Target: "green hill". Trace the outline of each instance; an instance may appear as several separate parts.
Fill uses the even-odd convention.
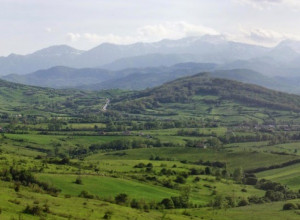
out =
[[[1,106],[0,113],[5,114],[13,114],[40,115],[52,113],[53,114],[62,114],[64,115],[69,114],[73,115],[85,112],[94,111],[99,111],[104,102],[101,93],[84,92],[75,90],[58,90],[46,88],[31,86],[8,82],[0,79],[0,102]]]
[[[300,111],[300,96],[289,94],[268,89],[260,86],[224,79],[211,77],[209,73],[202,73],[189,77],[181,78],[152,89],[145,90],[137,93],[129,97],[121,97],[115,105],[115,109],[130,109],[134,110],[137,109],[142,110],[148,108],[155,109],[165,104],[174,103],[192,104],[198,101],[197,96],[214,96],[213,100],[206,100],[205,104],[217,106],[226,100],[243,105],[261,108],[283,110]]]

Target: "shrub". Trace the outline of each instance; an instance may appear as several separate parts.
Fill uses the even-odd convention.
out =
[[[247,185],[256,185],[258,181],[256,177],[248,177],[244,179],[244,183]]]
[[[143,163],[140,163],[136,165],[135,164],[134,168],[143,168],[147,166]]]
[[[144,204],[143,208],[145,212],[149,212],[150,206],[148,204]]]
[[[132,199],[130,203],[131,208],[135,208],[138,209],[139,208],[139,204],[137,200],[136,199]]]
[[[80,192],[79,197],[88,198],[88,199],[92,199],[95,197],[87,192],[88,191],[83,190],[82,192],[81,190],[81,194]]]
[[[175,180],[174,181],[178,183],[182,184],[186,183],[186,179],[182,176],[177,176]]]
[[[268,190],[265,195],[265,197],[271,201],[280,201],[284,199],[284,194],[282,192],[278,191]]]
[[[174,204],[172,200],[168,198],[166,198],[162,200],[160,204],[161,204],[167,209],[174,209],[175,208]]]
[[[199,182],[201,180],[200,177],[195,177],[193,181],[194,182]]]
[[[210,175],[211,174],[211,170],[210,167],[206,167],[205,169],[205,173],[206,175]]]
[[[182,213],[182,215],[189,216],[191,216],[191,214],[186,210],[185,209]]]
[[[18,200],[16,199],[12,200],[7,200],[10,202],[18,205],[22,203]]]
[[[76,184],[78,184],[82,185],[83,184],[82,179],[80,176],[78,176],[75,181]]]
[[[293,210],[298,209],[298,206],[296,204],[292,203],[285,203],[283,206],[283,210]]]
[[[173,202],[175,208],[188,208],[188,200],[182,196],[178,196],[174,197],[171,197],[171,199]]]
[[[15,192],[19,192],[20,190],[20,183],[15,183],[14,188]]]
[[[257,196],[252,196],[248,198],[249,202],[252,203],[257,204],[261,204],[265,202],[264,199],[265,198],[261,198]]]
[[[247,206],[249,203],[247,199],[241,199],[243,200],[239,201],[238,206]]]
[[[146,170],[146,172],[152,172],[153,171],[153,167],[147,167]]]
[[[153,165],[152,163],[148,163],[147,166],[147,167],[151,167],[152,169]]]
[[[104,217],[103,215],[103,219],[111,219],[113,212],[109,210],[107,212],[106,210]]]
[[[125,204],[128,200],[128,195],[124,193],[120,193],[122,194],[118,194],[115,198],[115,202],[118,204]]]
[[[43,210],[40,206],[37,205],[33,206],[27,205],[23,212],[27,214],[35,215],[36,216],[40,216],[42,214]]]

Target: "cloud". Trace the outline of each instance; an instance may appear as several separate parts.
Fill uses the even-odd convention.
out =
[[[277,44],[281,41],[289,39],[292,40],[300,40],[300,37],[297,35],[289,33],[278,32],[273,30],[261,28],[250,28],[246,29],[245,27],[241,28],[240,28],[238,33],[236,34],[227,34],[227,38],[234,41],[244,42],[246,43],[262,45],[267,46],[273,46]]]
[[[46,26],[45,31],[49,33],[53,32],[52,28],[48,27],[47,28]]]
[[[78,33],[67,33],[67,40],[73,42],[74,42],[78,41],[81,37],[82,36]]]
[[[96,33],[68,33],[67,36],[68,41],[75,43],[80,43],[83,45],[95,46],[102,43],[129,44],[139,42],[153,42],[165,39],[178,39],[193,36],[214,35],[223,35],[226,39],[234,41],[267,46],[273,46],[279,43],[280,41],[288,39],[295,40],[300,40],[300,37],[294,34],[284,32],[280,32],[270,29],[246,27],[240,27],[237,31],[229,33],[221,33],[211,28],[201,25],[196,25],[185,22],[165,22],[165,23],[153,25],[147,25],[139,28],[131,35],[102,34]]]
[[[139,28],[131,35],[126,35],[106,34],[106,35],[95,33],[67,33],[67,39],[72,42],[81,41],[87,41],[90,43],[97,44],[105,42],[120,44],[128,44],[138,42],[151,42],[158,41],[164,39],[177,39],[192,36],[200,36],[208,34],[211,35],[219,35],[219,32],[211,28],[201,25],[196,25],[180,21],[182,22],[167,22],[159,24],[153,25],[147,25]]]
[[[109,43],[122,44],[126,44],[133,43],[138,41],[138,39],[132,36],[122,36],[113,34],[103,35],[98,34],[94,33],[83,33],[82,36],[81,40],[85,40],[91,43],[97,44],[106,42]]]
[[[138,36],[143,39],[146,40],[156,39],[156,40],[168,38],[169,39],[176,39],[191,36],[200,36],[208,34],[211,35],[219,35],[219,32],[211,28],[201,25],[197,25],[191,24],[184,22],[180,21],[182,22],[167,22],[162,24],[154,25],[149,25],[142,27],[138,29]]]
[[[247,38],[255,42],[262,43],[275,43],[286,38],[285,34],[280,33],[272,30],[257,28],[253,29],[247,30],[244,29],[241,29],[241,31],[244,35]]]
[[[298,0],[234,0],[234,1],[245,4],[249,4],[256,8],[261,9],[269,8],[273,6],[278,6],[283,7],[281,6],[286,6],[292,9],[300,9],[300,1]]]

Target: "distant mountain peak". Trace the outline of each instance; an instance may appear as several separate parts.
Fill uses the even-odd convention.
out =
[[[292,40],[288,39],[290,40],[285,40],[280,42],[275,48],[287,48],[287,47],[293,50],[298,53],[300,53],[300,41]]]
[[[67,45],[55,45],[37,51],[31,54],[31,55],[38,56],[56,56],[73,55],[79,55],[83,53],[83,51],[79,50],[78,50]]]
[[[203,35],[200,39],[200,40],[210,43],[215,44],[219,44],[228,42],[228,41],[224,35]]]

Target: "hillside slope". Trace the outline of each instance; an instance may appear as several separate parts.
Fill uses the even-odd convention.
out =
[[[0,103],[1,107],[0,114],[14,114],[18,115],[23,114],[27,116],[29,115],[60,114],[64,115],[67,114],[78,114],[83,112],[96,111],[100,111],[101,107],[104,102],[104,97],[102,100],[101,94],[97,93],[88,92],[84,92],[76,90],[58,90],[46,88],[31,86],[8,82],[0,79]]]
[[[150,89],[137,93],[133,96],[119,99],[115,106],[116,109],[126,109],[127,111],[142,110],[148,108],[154,109],[165,104],[174,103],[192,104],[197,102],[201,96],[214,96],[213,100],[206,101],[206,104],[212,105],[220,105],[220,103],[226,100],[248,106],[253,106],[253,107],[282,110],[290,110],[300,112],[300,96],[289,94],[268,89],[255,85],[243,83],[226,79],[214,78],[208,73],[202,73],[193,76],[181,78],[152,89]]]

